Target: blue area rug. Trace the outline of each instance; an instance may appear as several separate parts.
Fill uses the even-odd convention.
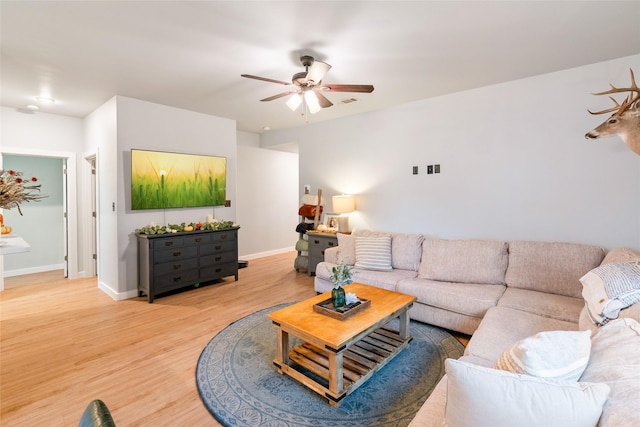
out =
[[[284,304],[256,312],[233,323],[220,332],[207,344],[198,361],[196,371],[196,382],[201,397],[208,410],[223,426],[252,427],[337,427],[407,426],[444,373],[444,360],[449,357],[459,358],[465,348],[449,333],[433,326],[411,321],[410,328],[413,341],[396,358],[343,400],[339,408],[331,407],[327,400],[290,377],[278,374],[273,363],[276,353],[276,330],[266,315],[289,304]]]

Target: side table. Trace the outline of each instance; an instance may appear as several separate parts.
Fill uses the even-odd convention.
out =
[[[325,249],[336,246],[338,246],[337,234],[333,233],[314,232],[311,231],[307,232],[309,245],[308,254],[309,257],[308,262],[308,272],[309,276],[314,276],[315,274],[317,264],[324,261],[324,253]]]

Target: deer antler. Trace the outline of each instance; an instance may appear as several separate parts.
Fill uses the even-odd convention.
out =
[[[636,84],[633,70],[630,68],[631,80],[631,87],[627,88],[617,88],[612,84],[610,84],[611,89],[610,90],[597,93],[593,93],[593,95],[602,95],[627,92],[631,92],[625,100],[620,104],[611,96],[608,98],[612,99],[616,106],[605,110],[594,112],[588,110],[589,113],[595,115],[611,112],[615,113],[612,115],[620,115],[640,100],[640,89]]]

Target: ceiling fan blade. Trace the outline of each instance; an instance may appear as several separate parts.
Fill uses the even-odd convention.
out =
[[[374,85],[361,85],[339,84],[324,84],[320,87],[324,90],[335,92],[351,92],[370,93],[374,91]]]
[[[259,80],[269,82],[285,85],[290,85],[293,83],[278,80],[261,77],[247,74],[241,74],[241,78],[242,77]]]
[[[327,108],[332,106],[333,104],[329,99],[324,96],[321,92],[316,90],[314,92],[316,95],[318,99],[319,105],[323,108]]]
[[[296,93],[296,91],[287,91],[289,92],[285,92],[266,98],[259,100],[265,102],[267,101],[270,101],[284,97],[288,95]]]
[[[320,83],[320,82],[331,68],[331,65],[321,61],[315,60],[309,68],[308,72],[306,77],[307,81],[312,81],[316,84]]]

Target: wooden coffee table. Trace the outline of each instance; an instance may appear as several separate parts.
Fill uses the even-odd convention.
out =
[[[330,298],[330,292],[325,293],[269,314],[277,330],[277,355],[274,361],[279,373],[288,375],[318,393],[326,397],[331,405],[337,407],[345,397],[366,381],[391,360],[410,343],[408,310],[416,299],[415,297],[362,284],[356,283],[344,287],[345,291],[356,293],[357,297],[371,300],[371,306],[344,320],[335,319],[324,314],[314,312],[313,305]],[[299,338],[305,342],[290,349],[289,335]],[[399,318],[399,331],[388,327],[387,323],[395,318]]]

